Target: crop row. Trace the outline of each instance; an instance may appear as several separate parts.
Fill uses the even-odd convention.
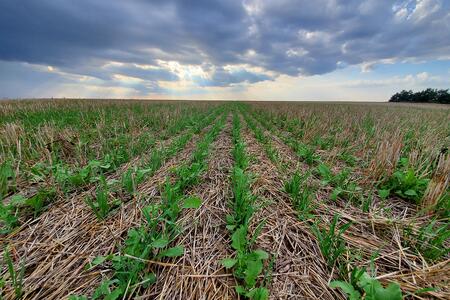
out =
[[[266,125],[266,129],[276,135],[284,142],[306,163],[311,166],[315,166],[314,171],[303,175],[302,181],[306,182],[308,177],[311,173],[320,179],[322,186],[332,185],[331,200],[335,201],[339,198],[347,200],[361,208],[364,213],[373,213],[372,208],[376,196],[381,200],[381,204],[389,202],[393,194],[419,204],[427,190],[427,185],[431,179],[419,178],[412,169],[407,167],[407,159],[401,159],[397,166],[397,171],[383,181],[373,184],[365,183],[362,188],[351,175],[355,173],[355,168],[348,166],[337,172],[332,172],[333,167],[326,164],[320,155],[315,152],[312,147],[301,142],[297,139],[285,134],[276,125],[270,126]],[[445,244],[450,234],[450,227],[448,223],[439,221],[440,217],[446,218],[450,204],[450,192],[444,188],[435,193],[433,202],[437,202],[430,207],[436,211],[435,217],[432,215],[430,220],[417,225],[412,222],[403,227],[404,246],[413,249],[428,260],[438,260],[449,253]],[[437,171],[438,178],[437,182],[438,186],[445,186],[448,180],[439,169],[445,168],[439,165]],[[267,119],[261,120],[261,114],[253,113],[252,116],[262,124],[267,124]],[[421,215],[423,211],[419,210],[417,214]],[[433,177],[431,183],[436,184]],[[268,153],[269,157],[274,153]],[[390,212],[386,208],[384,212]]]
[[[93,294],[92,299],[103,297],[109,299],[117,299],[138,294],[139,290],[147,288],[157,280],[155,273],[149,270],[149,265],[167,258],[183,255],[184,251],[183,247],[178,245],[171,245],[176,238],[181,233],[176,221],[183,209],[198,208],[201,204],[201,199],[194,196],[186,196],[185,192],[191,187],[199,183],[201,175],[207,167],[207,158],[212,144],[224,126],[226,115],[222,115],[220,119],[205,135],[198,143],[189,163],[183,164],[172,170],[176,178],[174,182],[167,177],[160,193],[162,197],[161,203],[149,204],[142,209],[143,223],[138,227],[129,229],[125,242],[120,248],[118,254],[112,254],[105,257],[98,257],[92,262],[91,267],[110,261],[112,266],[113,272],[111,279],[103,281]],[[85,296],[72,296],[71,299],[85,299]]]
[[[349,174],[356,173],[364,175],[360,178],[356,178],[364,184],[370,183],[380,198],[384,199],[390,196],[396,196],[418,205],[428,210],[438,210],[445,214],[450,207],[450,194],[445,188],[446,175],[442,175],[448,167],[450,158],[444,153],[435,152],[425,157],[418,157],[419,151],[430,147],[422,147],[418,137],[410,131],[403,138],[403,144],[390,144],[383,141],[361,141],[355,146],[350,144],[351,136],[347,135],[342,136],[341,128],[337,131],[335,126],[330,126],[326,134],[318,135],[314,138],[305,138],[308,128],[318,125],[316,119],[291,119],[285,115],[270,114],[266,111],[258,110],[253,110],[252,115],[260,121],[269,130],[273,131],[275,126],[277,131],[281,132],[280,138],[287,144],[294,148],[296,153],[301,156],[304,161],[310,165],[316,165],[327,161],[343,167],[343,172]],[[367,139],[373,140],[377,128],[373,120],[368,118],[363,120],[363,130],[367,131],[366,135]],[[371,160],[359,157],[362,153],[366,154],[372,152],[375,157]],[[338,161],[324,158],[328,153],[335,153]],[[372,142],[377,148],[372,150],[368,148]],[[350,193],[355,192],[355,186],[350,186]],[[334,116],[333,121],[340,123]],[[346,130],[357,130],[352,127]],[[338,137],[343,140],[337,142]],[[313,125],[307,123],[312,121]],[[433,146],[438,148],[439,144]],[[431,186],[430,181],[434,182]]]
[[[393,299],[401,299],[402,295],[398,284],[392,283],[385,289],[373,276],[368,274],[364,268],[357,267],[351,268],[348,260],[344,258],[344,254],[350,251],[342,237],[352,224],[339,225],[339,215],[334,215],[330,224],[322,224],[314,214],[316,207],[314,193],[315,188],[308,184],[308,178],[311,174],[303,174],[295,173],[285,184],[285,191],[290,195],[293,206],[298,212],[300,220],[310,224],[310,230],[315,235],[322,253],[328,264],[329,272],[337,268],[340,281],[331,282],[331,287],[340,287],[347,293],[351,299],[360,299],[363,294],[374,297],[389,296]],[[417,236],[410,235],[405,241],[416,240],[415,245],[422,245],[421,254],[428,259],[435,260],[445,256],[447,252],[445,242],[449,235],[448,227],[444,225],[438,228],[434,227],[436,221],[431,221]],[[278,160],[279,154],[271,141],[255,123],[244,113],[248,126],[253,132],[256,139],[263,145],[267,155],[279,168],[280,172],[284,172],[283,165]],[[321,180],[321,185],[328,185],[335,179],[326,165],[320,164],[324,171],[315,173]],[[343,195],[334,191],[331,194],[332,200]],[[408,226],[405,230],[412,230]],[[411,247],[410,243],[404,247]]]
[[[261,230],[264,225],[264,221],[260,222],[252,234],[249,231],[249,224],[256,209],[255,205],[256,197],[250,192],[250,176],[245,171],[248,165],[249,159],[245,151],[245,145],[240,134],[241,130],[241,126],[239,117],[236,112],[233,116],[233,123],[232,138],[234,146],[232,154],[235,162],[232,172],[232,184],[233,198],[230,205],[232,208],[232,213],[227,216],[227,228],[230,232],[231,238],[231,246],[235,251],[234,256],[223,260],[222,263],[226,268],[233,269],[233,273],[240,283],[236,288],[237,293],[248,298],[258,300],[268,299],[269,293],[263,281],[258,287],[257,277],[264,272],[264,261],[269,258],[268,253],[260,249],[254,249],[255,242]]]
[[[203,113],[191,118],[179,119],[177,123],[172,128],[177,128],[172,132],[176,134],[187,127],[191,127],[186,133],[173,139],[172,143],[167,148],[163,147],[159,149],[155,148],[154,142],[146,148],[153,146],[150,156],[144,156],[141,163],[135,163],[133,168],[129,168],[123,174],[121,179],[118,183],[113,180],[107,180],[108,173],[113,175],[119,166],[119,162],[113,164],[107,160],[111,157],[106,155],[106,159],[90,161],[87,165],[82,168],[73,170],[56,165],[54,174],[52,174],[55,184],[40,187],[34,195],[28,197],[18,194],[11,196],[9,202],[2,202],[0,205],[0,219],[4,224],[3,234],[9,231],[31,216],[37,217],[52,201],[57,195],[57,190],[62,190],[63,198],[70,193],[78,192],[83,188],[90,187],[92,184],[97,187],[94,199],[87,198],[87,203],[91,206],[99,217],[103,218],[107,212],[113,207],[117,206],[118,202],[114,201],[110,204],[108,200],[110,192],[118,193],[123,190],[131,195],[137,185],[161,166],[162,162],[171,157],[181,150],[191,137],[193,133],[197,133],[205,126],[210,123],[216,118],[219,111],[216,111],[207,117]],[[124,160],[121,164],[126,163]]]

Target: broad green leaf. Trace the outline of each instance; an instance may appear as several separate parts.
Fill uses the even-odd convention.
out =
[[[200,198],[196,197],[189,197],[184,200],[183,208],[187,208],[185,209],[191,208],[195,208],[195,209],[200,207],[202,202]]]
[[[379,188],[378,193],[381,199],[386,199],[389,195],[390,194],[390,190],[388,189],[380,189]]]
[[[152,242],[152,247],[157,248],[163,248],[167,246],[169,242],[170,241],[166,238],[162,237],[163,238],[160,238]]]
[[[107,255],[109,256],[98,256],[95,258],[93,260],[90,264],[92,268],[93,267],[103,263],[105,261],[111,259],[111,255]]]
[[[265,300],[269,299],[269,293],[268,289],[263,287],[258,287],[260,288],[255,288],[248,292],[246,296],[251,299],[254,300]]]
[[[373,298],[375,300],[402,300],[402,293],[400,288],[398,284],[394,283],[390,283],[386,289],[384,289],[381,285],[379,286],[375,286]],[[369,299],[368,296],[367,299]]]
[[[243,286],[239,285],[238,284],[235,288],[236,292],[240,295],[245,295],[246,293],[245,288]]]
[[[247,285],[250,286],[254,286],[256,283],[256,279],[257,277],[260,273],[262,271],[263,265],[261,260],[248,260],[247,263],[246,270],[244,271],[245,275],[244,279]]]
[[[233,233],[232,238],[232,244],[233,249],[240,251],[244,251],[246,246],[247,240],[246,241],[247,235],[247,228],[243,225],[242,225]]]
[[[269,256],[267,252],[263,250],[259,249],[256,250],[252,252],[255,254],[256,254],[257,258],[263,260],[265,260],[269,258]]]
[[[340,288],[349,296],[349,300],[360,300],[361,298],[361,294],[350,284],[346,282],[342,281],[333,281],[330,283],[330,287],[333,288]]]
[[[161,257],[173,257],[182,256],[184,253],[184,247],[182,246],[175,246],[177,247],[173,247],[161,252],[158,256]]]
[[[365,300],[402,300],[402,294],[399,285],[395,283],[390,283],[388,287],[385,290],[377,279],[370,277],[366,272],[359,278],[358,285],[363,288],[366,294]]]
[[[104,300],[114,300],[119,299],[122,295],[123,293],[121,288],[117,288],[112,291],[112,292],[105,296]]]
[[[221,261],[222,265],[226,268],[231,268],[236,264],[237,260],[235,259],[230,258],[226,258]]]
[[[415,190],[409,189],[405,191],[404,194],[410,196],[415,197],[413,196],[418,196],[417,192]]]

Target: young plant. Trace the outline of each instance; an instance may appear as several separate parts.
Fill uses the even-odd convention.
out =
[[[37,194],[30,198],[25,201],[25,204],[33,209],[34,218],[35,217],[36,217],[41,213],[43,209],[51,200],[55,198],[56,194],[56,193],[55,189],[41,189]]]
[[[0,230],[0,234],[7,234],[19,224],[18,213],[18,207],[17,207],[11,203],[4,205],[1,201],[0,204],[0,219],[3,223]],[[25,203],[23,202],[27,199],[20,197],[21,202]]]
[[[313,189],[307,184],[307,180],[311,173],[307,173],[302,176],[298,173],[295,173],[291,179],[285,183],[284,187],[286,192],[290,195],[293,202],[294,208],[298,211],[300,220],[305,220],[309,219],[312,215],[311,213],[313,209],[312,201],[312,197],[314,193]]]
[[[25,270],[25,261],[23,258],[20,263],[19,270],[17,271],[14,267],[13,261],[10,254],[10,250],[7,246],[4,251],[3,257],[5,262],[6,262],[10,280],[10,283],[13,288],[15,293],[16,299],[21,299],[23,294],[23,281]]]
[[[264,223],[263,221],[258,227],[253,236],[249,241],[248,234],[248,226],[242,225],[236,229],[232,235],[232,248],[237,251],[235,258],[227,258],[222,261],[222,264],[227,268],[234,268],[234,273],[235,277],[243,281],[244,285],[239,285],[235,288],[238,294],[248,297],[251,299],[268,299],[268,290],[264,287],[256,287],[256,280],[263,270],[263,261],[268,259],[269,257],[268,253],[260,249],[255,250],[251,250],[252,245],[256,239]]]
[[[312,224],[311,229],[318,241],[321,252],[324,257],[327,261],[328,266],[331,270],[335,265],[340,263],[339,261],[347,249],[342,234],[351,226],[351,222],[345,224],[339,227],[337,225],[339,221],[339,215],[334,215],[334,216],[328,228],[320,229],[317,223]],[[343,275],[345,272],[345,266],[339,264],[339,270]]]
[[[333,281],[329,284],[331,288],[340,288],[343,292],[347,294],[349,300],[360,300],[364,299],[369,300],[402,300],[403,298],[402,293],[400,287],[397,283],[391,283],[384,289],[382,285],[377,279],[372,277],[366,273],[364,269],[354,268],[356,269],[352,270],[350,283],[343,281]]]
[[[109,189],[108,185],[104,176],[102,176],[100,180],[100,184],[96,190],[96,194],[95,198],[89,197],[85,199],[86,203],[90,206],[96,216],[99,220],[103,220],[115,206],[119,205],[120,201],[116,199],[110,201],[109,198],[110,198],[109,193]]]
[[[233,214],[227,216],[227,227],[229,230],[233,230],[241,225],[248,225],[251,218],[254,212],[254,204],[256,197],[250,192],[249,188],[250,184],[249,179],[242,169],[235,167],[233,170],[232,180],[233,194],[234,195],[232,204],[233,208]]]
[[[121,182],[122,184],[122,188],[131,195],[136,191],[137,187],[144,179],[147,174],[151,172],[151,169],[138,169],[135,167],[134,169],[130,169],[125,172],[122,176]]]
[[[12,187],[11,186],[11,182],[13,183],[15,179],[15,174],[12,167],[8,162],[4,162],[4,163],[0,165],[0,202],[6,196]]]
[[[410,247],[414,249],[430,262],[436,261],[450,253],[450,249],[448,246],[448,242],[450,238],[450,226],[448,223],[438,224],[437,220],[433,220],[428,224],[419,228],[418,232],[414,232],[413,227],[406,227],[404,230],[404,234],[406,238],[404,241],[406,247]]]
[[[320,156],[316,154],[314,149],[305,144],[297,143],[296,148],[297,148],[296,152],[299,157],[306,163],[309,165],[313,165],[315,163],[320,162]]]
[[[426,178],[419,178],[415,173],[413,169],[410,168],[405,170],[396,170],[393,174],[386,182],[381,185],[384,190],[389,190],[391,194],[393,192],[402,198],[413,201],[414,203],[419,204],[424,194],[430,180]]]

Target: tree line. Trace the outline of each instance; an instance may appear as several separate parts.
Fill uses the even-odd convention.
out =
[[[446,88],[446,90],[442,89],[435,89],[429,88],[422,91],[416,92],[404,90],[395,94],[390,98],[389,102],[399,102],[420,103],[433,103],[450,104],[450,94]]]

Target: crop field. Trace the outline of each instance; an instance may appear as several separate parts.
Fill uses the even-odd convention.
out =
[[[450,299],[450,110],[448,106],[398,104],[251,102],[71,100],[0,101],[0,299],[303,299]]]

